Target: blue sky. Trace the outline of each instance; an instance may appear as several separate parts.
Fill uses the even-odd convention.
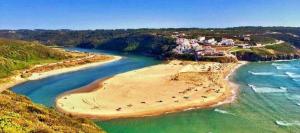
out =
[[[202,28],[215,27],[256,26],[289,26],[300,27],[300,0],[0,0],[0,29],[107,29],[130,28],[159,28],[182,27],[198,27]]]

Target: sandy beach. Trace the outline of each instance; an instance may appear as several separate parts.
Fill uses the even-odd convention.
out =
[[[1,80],[3,80],[7,82],[0,83],[0,92],[7,89],[19,84],[23,83],[30,80],[36,80],[46,78],[52,76],[79,70],[97,66],[115,61],[120,60],[122,57],[119,56],[105,55],[106,57],[102,59],[95,60],[95,62],[87,62],[79,64],[71,65],[69,66],[64,64],[67,62],[71,63],[77,61],[84,61],[87,59],[91,59],[97,56],[105,56],[103,55],[93,55],[90,57],[85,57],[71,60],[54,63],[47,64],[34,66],[33,68],[26,70],[21,71],[23,72],[18,72],[18,74]],[[45,69],[47,70],[41,70],[38,68],[43,68],[43,69],[48,66],[54,66],[58,64],[60,65],[64,65],[64,67],[60,67],[56,68],[51,67],[51,70]],[[30,75],[30,76],[25,78],[21,76],[24,73],[29,71],[33,71]]]
[[[175,60],[167,63],[148,67],[120,74],[107,79],[96,81],[84,87],[64,93],[57,97],[56,102],[56,106],[59,111],[76,116],[103,120],[107,120],[121,118],[139,117],[159,115],[174,112],[182,111],[199,108],[207,108],[232,101],[233,97],[236,95],[232,88],[228,81],[228,76],[244,63],[225,63],[201,62],[191,62]]]

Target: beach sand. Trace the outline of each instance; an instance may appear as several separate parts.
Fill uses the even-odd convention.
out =
[[[107,79],[96,81],[84,87],[64,93],[57,97],[56,102],[56,106],[59,111],[79,117],[91,118],[94,119],[107,120],[121,118],[140,117],[158,115],[174,112],[183,111],[198,108],[206,108],[218,105],[222,103],[227,103],[233,99],[235,93],[229,84],[228,79],[228,75],[234,71],[238,67],[244,63],[225,63],[201,62],[191,62],[174,60],[168,63],[156,65],[120,74]]]
[[[101,60],[98,60],[94,62],[89,63],[79,64],[72,66],[68,67],[58,68],[51,70],[45,70],[37,72],[31,73],[30,77],[22,78],[22,72],[18,72],[19,74],[3,79],[0,79],[5,82],[0,83],[0,92],[1,92],[16,85],[23,83],[30,80],[36,80],[49,77],[50,76],[52,76],[79,70],[97,66],[119,60],[123,57],[118,56],[106,55],[99,55],[97,54],[92,56],[106,56],[105,59]],[[88,58],[86,57],[82,57],[84,58],[73,59],[75,60],[70,60],[67,62],[81,61],[83,61]],[[44,67],[50,64],[45,64],[43,65],[38,65],[32,68]],[[65,61],[61,62],[53,63],[51,64],[63,64]],[[23,72],[28,71],[30,71],[30,69],[28,70],[23,70]]]

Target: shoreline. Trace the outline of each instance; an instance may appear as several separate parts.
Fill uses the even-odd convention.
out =
[[[163,109],[155,109],[151,110],[151,109],[138,112],[126,112],[125,114],[121,112],[120,113],[106,114],[98,114],[94,112],[89,114],[88,112],[84,111],[79,112],[73,111],[68,110],[63,107],[64,106],[60,101],[60,100],[65,99],[69,96],[76,94],[86,94],[95,92],[101,90],[101,88],[105,86],[105,82],[110,79],[110,78],[99,80],[97,80],[86,86],[73,90],[65,92],[56,97],[55,104],[56,109],[61,112],[72,115],[77,117],[81,117],[93,119],[108,120],[114,119],[131,118],[135,118],[151,116],[155,116],[167,114],[172,113],[185,111],[197,109],[201,109],[210,108],[233,102],[235,99],[237,94],[238,88],[238,86],[234,86],[230,80],[229,79],[230,76],[235,73],[236,70],[247,63],[248,62],[239,62],[234,68],[229,71],[227,71],[227,74],[224,80],[226,85],[227,84],[229,88],[226,88],[230,90],[228,90],[218,98],[216,99],[203,104],[196,103],[190,104],[185,104],[181,106],[171,107],[167,107],[167,106]]]
[[[234,102],[239,92],[239,85],[229,79],[236,73],[236,72],[239,68],[243,66],[248,64],[250,62],[246,61],[239,61],[237,66],[234,67],[227,76],[226,75],[225,81],[228,82],[229,85],[232,90],[232,96],[230,97],[228,97],[228,99],[220,103],[220,105]]]
[[[90,63],[82,64],[74,66],[61,68],[48,71],[33,73],[32,74],[32,75],[26,78],[22,78],[21,76],[22,74],[20,71],[17,75],[6,78],[10,80],[9,82],[1,83],[0,82],[1,87],[0,88],[0,92],[1,92],[19,84],[25,83],[25,82],[33,80],[37,80],[53,76],[70,72],[72,72],[89,68],[101,65],[112,62],[122,59],[122,57],[121,56],[109,55],[105,55],[113,58],[108,60],[102,61],[98,61]],[[27,69],[21,71],[24,71],[22,72],[29,70]],[[40,65],[35,65],[38,66],[42,66]],[[44,64],[47,65],[49,64]],[[79,59],[81,59],[80,57]]]
[[[101,65],[112,62],[122,59],[122,57],[120,56],[108,55],[111,57],[113,57],[114,58],[109,60],[96,62],[88,63],[85,64],[72,67],[68,67],[59,69],[55,69],[53,70],[40,73],[33,73],[32,76],[28,77],[28,80],[37,80],[45,78],[52,76],[53,76],[65,73],[72,72],[85,69]]]

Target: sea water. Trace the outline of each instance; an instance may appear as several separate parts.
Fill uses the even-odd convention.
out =
[[[300,133],[300,60],[293,61],[279,62],[270,62],[250,63],[240,68],[231,76],[231,80],[240,86],[238,95],[234,103],[223,105],[215,108],[189,111],[179,113],[175,113],[159,116],[140,118],[123,119],[106,121],[94,121],[109,133],[270,133],[286,133]],[[105,78],[120,73],[152,65],[159,63],[159,62],[150,58],[140,56],[123,55],[124,57],[122,60],[100,66],[74,72],[72,72],[34,81],[30,81],[14,87],[13,91],[27,96],[35,102],[51,107],[54,103],[55,97],[63,92],[84,86],[97,79]],[[103,51],[91,50],[87,52],[98,52],[103,53]],[[84,51],[81,48],[76,50]]]
[[[267,62],[249,63],[236,71],[234,75],[231,76],[231,80],[240,86],[239,93],[234,103],[223,105],[212,109],[196,110],[159,116],[142,118],[114,120],[98,122],[104,129],[111,133],[300,133],[300,61],[295,59],[294,61],[272,62]]]

